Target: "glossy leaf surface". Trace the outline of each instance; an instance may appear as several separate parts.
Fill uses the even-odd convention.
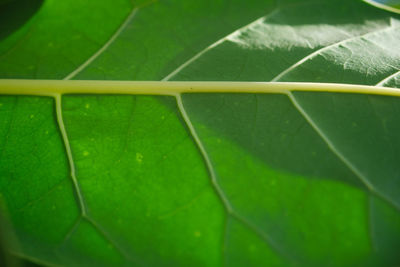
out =
[[[382,9],[387,10],[391,12],[400,13],[400,1],[398,0],[365,0],[365,2],[369,3],[372,5]]]
[[[382,266],[399,264],[400,222],[399,116],[400,102],[397,96],[355,90],[351,93],[294,91],[289,87],[280,92],[253,93],[251,83],[247,89],[218,92],[210,85],[208,92],[181,93],[170,88],[162,95],[128,93],[115,95],[112,86],[103,94],[68,94],[48,96],[39,88],[36,96],[14,94],[2,88],[0,101],[0,203],[13,228],[18,244],[9,248],[15,253],[48,264],[71,266],[355,266]],[[22,27],[0,41],[0,73],[2,78],[105,80],[245,81],[310,82],[375,85],[400,88],[400,17],[358,1],[335,0],[311,2],[294,0],[280,1],[162,1],[158,2],[98,1],[45,1],[38,12]]]

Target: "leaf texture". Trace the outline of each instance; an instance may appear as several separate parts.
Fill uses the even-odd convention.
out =
[[[266,93],[252,93],[252,83],[246,90],[220,92],[210,85],[208,92],[179,92],[170,88],[158,94],[115,93],[113,87],[99,93],[80,94],[78,85],[74,94],[64,93],[45,94],[39,87],[34,95],[14,93],[1,86],[0,111],[0,204],[12,225],[17,244],[9,247],[14,254],[50,265],[75,266],[389,266],[400,263],[396,247],[400,247],[400,173],[397,161],[400,151],[398,112],[400,108],[398,97],[385,94],[383,87],[400,88],[400,17],[358,1],[336,0],[310,2],[297,0],[275,1],[181,1],[135,2],[119,1],[45,1],[37,14],[22,27],[0,42],[0,73],[2,78],[110,80],[313,82],[337,83],[337,89],[347,91],[345,84],[375,85],[382,93],[292,90],[289,83],[285,90]]]

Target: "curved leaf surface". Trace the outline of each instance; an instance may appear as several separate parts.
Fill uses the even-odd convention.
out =
[[[398,0],[365,0],[365,2],[369,3],[372,5],[382,9],[397,13],[400,13],[400,1]]]

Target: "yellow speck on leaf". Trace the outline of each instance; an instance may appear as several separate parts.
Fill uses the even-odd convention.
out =
[[[248,248],[250,252],[252,252],[256,251],[256,246],[252,244],[252,246],[251,244]]]
[[[88,156],[89,154],[89,152],[87,151],[83,151],[82,155],[83,153],[83,156]]]
[[[201,232],[199,231],[195,231],[194,234],[195,237],[200,237],[201,236]]]
[[[30,119],[33,119],[35,117],[34,114],[31,114],[30,117]]]
[[[86,103],[85,106],[86,109],[89,109],[90,108],[90,104],[88,103]]]
[[[137,152],[136,155],[136,160],[138,163],[142,163],[143,159],[143,155],[141,153]]]

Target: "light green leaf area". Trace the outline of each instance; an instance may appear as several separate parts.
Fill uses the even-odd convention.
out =
[[[103,80],[164,80],[147,91],[145,84],[132,83],[125,93],[114,83],[105,82],[102,91],[93,84],[91,92],[81,90],[80,83],[63,82],[64,88],[49,88],[49,81],[34,83],[37,89],[28,94],[22,80],[13,81],[13,92],[6,81],[0,81],[0,206],[11,227],[14,241],[8,248],[13,254],[45,265],[82,266],[393,266],[399,265],[400,229],[400,116],[400,103],[396,89],[400,87],[400,17],[357,0],[300,1],[178,0],[146,2],[116,1],[61,1],[45,0],[38,11],[16,30],[8,29],[8,34],[0,42],[0,78]],[[297,82],[292,84],[267,84],[268,90],[256,91],[256,82],[221,90],[218,83],[202,85],[205,90],[197,90],[188,83],[184,90],[168,86],[167,80],[186,81],[228,81]],[[363,84],[377,87],[346,86],[341,84]],[[327,87],[313,82],[338,84]],[[298,82],[311,82],[298,89]]]

